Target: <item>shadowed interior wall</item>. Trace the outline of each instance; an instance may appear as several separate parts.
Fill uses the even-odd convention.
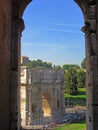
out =
[[[9,0],[0,0],[0,129],[3,130],[7,130],[9,129],[10,119],[10,51],[11,29],[11,1]]]

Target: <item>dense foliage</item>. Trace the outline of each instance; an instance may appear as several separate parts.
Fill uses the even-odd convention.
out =
[[[65,92],[72,95],[77,95],[78,93],[78,89],[81,88],[85,87],[86,77],[86,71],[83,69],[79,69],[72,68],[68,69],[65,73]]]
[[[75,69],[80,69],[80,66],[75,64],[64,64],[63,66],[63,70],[67,70],[72,68]]]
[[[81,63],[81,67],[84,69],[86,69],[86,59],[85,57]]]
[[[78,93],[78,89],[77,84],[78,86],[77,78],[77,74],[76,76],[77,72],[75,69],[71,68],[69,69],[68,69],[65,75],[65,89],[66,93],[70,94],[75,95]]]
[[[85,86],[86,80],[86,71],[82,69],[81,68],[78,72],[77,70],[77,76],[78,88],[83,88]]]
[[[36,68],[43,67],[48,68],[52,68],[52,63],[43,62],[43,61],[39,59],[37,60],[33,60],[27,63],[26,66],[28,66]]]
[[[59,65],[54,65],[54,68],[57,70],[59,70],[63,68]]]

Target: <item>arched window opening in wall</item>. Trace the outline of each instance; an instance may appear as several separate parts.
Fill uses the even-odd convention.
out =
[[[81,27],[84,26],[84,21],[82,13],[80,9],[73,0],[67,0],[69,1],[61,0],[55,0],[43,1],[35,0],[30,4],[25,12],[23,17],[25,24],[26,29],[24,30],[22,38],[22,46],[21,55],[29,57],[30,60],[35,60],[40,59],[43,61],[50,62],[54,65],[58,65],[62,66],[65,64],[76,64],[80,66],[81,68],[81,63],[85,57],[84,35],[81,31]],[[50,116],[51,116],[51,111],[52,105],[50,101],[51,96],[49,92],[45,92],[43,95],[42,100],[42,104],[44,115],[45,117]],[[60,105],[60,101],[57,100],[57,109],[59,109]]]
[[[76,64],[81,65],[82,60],[85,58],[84,34],[81,32],[81,28],[84,24],[83,15],[82,17],[82,12],[79,7],[73,0],[64,1],[66,0],[59,1],[61,0],[55,1],[57,0],[52,1],[52,0],[47,1],[41,0],[43,1],[36,0],[31,2],[27,9],[26,9],[23,17],[25,24],[26,29],[23,32],[22,40],[22,44],[21,55],[29,57],[30,60],[35,60],[40,59],[43,61],[50,62],[54,65],[61,65],[61,66],[65,64]]]

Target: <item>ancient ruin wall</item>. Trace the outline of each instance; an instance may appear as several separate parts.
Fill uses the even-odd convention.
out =
[[[64,71],[62,70],[48,69],[42,68],[36,69],[23,66],[21,68],[21,92],[21,108],[22,124],[23,126],[26,125],[32,124],[45,122],[47,117],[47,121],[49,122],[51,120],[59,118],[65,114],[65,109],[64,92]],[[39,122],[40,121],[42,122]]]
[[[87,114],[86,118],[87,130],[97,130],[98,128],[98,27],[98,14],[97,16],[98,10],[98,1],[96,0],[91,0],[87,1],[87,0],[81,2],[80,0],[75,0],[78,4],[82,10],[83,13],[85,26],[82,29],[82,30],[85,34],[85,38],[86,56],[86,67],[87,77],[86,81],[87,93]]]
[[[10,67],[14,68],[13,67],[13,63],[16,63],[16,67],[17,69],[20,61],[13,58],[10,61],[10,56],[12,55],[12,51],[9,49],[15,50],[13,52],[15,52],[15,57],[17,56],[19,59],[19,54],[18,51],[20,51],[21,46],[17,46],[17,50],[16,51],[15,46],[11,46],[14,44],[14,40],[19,43],[20,42],[21,32],[23,30],[17,30],[23,25],[17,26],[17,25],[19,21],[22,22],[21,18],[23,14],[23,12],[26,6],[30,1],[31,0],[0,0],[0,71],[0,88],[1,86],[0,93],[0,117],[2,117],[0,120],[0,129],[5,130],[9,130],[9,126],[11,130],[11,128],[13,123],[10,124],[10,119],[12,123],[13,121],[12,114],[13,112],[15,115],[15,108],[19,107],[19,103],[17,99],[19,92],[18,85],[19,81],[18,74],[18,70],[16,76],[12,78],[15,73],[11,72],[11,81],[10,78]],[[82,10],[84,18],[84,22],[86,26],[83,29],[86,35],[86,47],[87,67],[87,117],[87,130],[97,130],[98,128],[98,98],[97,100],[98,94],[98,88],[97,90],[98,84],[98,57],[98,43],[97,45],[98,39],[98,1],[96,0],[73,0],[79,5]],[[16,92],[13,88],[12,90],[14,84],[15,85],[15,89],[18,90],[18,92]],[[14,29],[18,31],[13,32],[10,30]],[[11,103],[15,100],[14,105]],[[90,39],[94,37],[94,41]],[[17,121],[16,121],[14,125],[17,125]],[[17,19],[16,22],[12,21],[16,19]],[[13,35],[16,39],[13,40]],[[18,115],[18,111],[16,111],[17,116]],[[11,90],[13,92],[13,96],[11,92]],[[16,118],[18,121],[18,116]]]
[[[0,129],[3,130],[9,130],[10,124],[10,46],[11,38],[10,40],[11,36],[11,0],[0,0]]]

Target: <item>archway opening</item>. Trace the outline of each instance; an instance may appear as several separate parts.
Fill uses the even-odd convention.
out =
[[[44,92],[42,99],[42,108],[44,116],[45,117],[50,117],[51,115],[51,104],[52,106],[51,101],[52,103],[51,99],[52,101],[50,93],[47,91],[48,92]]]
[[[28,33],[24,31],[23,35],[24,39],[22,41],[22,55],[26,55],[27,56],[31,59],[33,60],[37,59],[41,59],[45,61],[53,62],[53,64],[59,65],[68,64],[78,64],[80,67],[82,61],[85,57],[85,53],[84,38],[83,34],[80,30],[84,23],[83,22],[83,17],[81,11],[73,1],[73,0],[67,2],[62,0],[62,5],[60,0],[58,2],[53,2],[52,0],[47,2],[43,1],[39,2],[40,1],[35,0],[35,2],[31,4],[28,8],[28,10],[25,14],[24,19]],[[51,105],[49,97],[51,97],[49,93],[45,92],[43,96],[43,105],[42,105],[45,117],[47,116],[51,116]],[[57,108],[59,109],[60,104],[58,100],[57,103]],[[32,8],[34,9],[32,12]],[[51,8],[51,10],[48,9]],[[67,8],[66,9],[66,10],[63,9]],[[52,19],[49,18],[53,17],[52,18]],[[68,8],[71,7],[70,9]]]
[[[84,34],[81,32],[81,28],[84,24],[84,21],[82,13],[80,9],[73,0],[66,1],[62,0],[63,1],[58,0],[58,1],[59,2],[50,0],[51,1],[41,1],[35,0],[29,5],[24,14],[23,19],[24,19],[26,28],[23,33],[22,40],[22,50],[21,52],[22,56],[27,56],[31,60],[35,60],[40,59],[43,61],[50,62],[54,65],[61,65],[61,66],[65,64],[78,64],[80,67],[82,61],[85,56]]]

